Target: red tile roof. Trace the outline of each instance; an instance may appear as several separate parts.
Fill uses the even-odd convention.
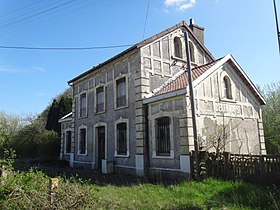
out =
[[[183,71],[181,75],[180,75],[176,78],[174,80],[170,79],[170,82],[167,82],[167,84],[159,88],[160,89],[155,91],[157,92],[154,92],[154,95],[159,95],[170,92],[185,88],[188,86],[188,75],[187,71]],[[221,59],[218,59],[218,60],[196,67],[192,69],[192,77],[193,81],[196,79],[209,69],[219,61]]]

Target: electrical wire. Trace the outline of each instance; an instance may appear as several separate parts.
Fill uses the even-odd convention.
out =
[[[132,44],[126,44],[124,45],[118,45],[100,46],[82,47],[36,47],[18,46],[6,46],[0,45],[0,49],[7,49],[24,50],[40,50],[57,51],[72,51],[85,50],[89,50],[106,49],[115,48],[130,47],[134,45]]]
[[[0,25],[1,30],[2,29],[6,27],[10,27],[11,25],[19,23],[29,19],[32,19],[33,18],[49,12],[58,8],[65,6],[74,2],[78,0],[72,0],[67,2],[66,2],[62,4],[57,5],[47,9],[41,11],[27,16],[10,22]]]
[[[143,33],[142,39],[144,39],[146,28],[147,21],[148,15],[149,10],[150,0],[148,0],[148,2],[146,12],[145,21]]]

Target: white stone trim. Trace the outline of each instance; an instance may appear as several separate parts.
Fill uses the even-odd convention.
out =
[[[108,147],[107,143],[108,145],[107,136],[107,123],[105,122],[100,122],[96,123],[93,127],[94,136],[93,145],[93,162],[97,161],[95,159],[95,155],[97,154],[98,156],[98,141],[97,132],[97,128],[103,126],[105,127],[105,160],[107,160],[108,156]]]
[[[83,156],[87,156],[87,146],[88,134],[88,130],[86,125],[82,125],[78,127],[78,150],[77,155]],[[80,151],[80,131],[81,129],[85,129],[86,130],[85,141],[85,154],[81,154]]]
[[[153,115],[150,115],[149,120],[151,120],[151,124],[152,124],[151,128],[152,132],[152,158],[155,159],[159,159],[157,158],[164,159],[174,159],[174,139],[173,122],[173,113],[171,112],[162,112],[162,111],[158,113]],[[160,118],[163,117],[169,117],[170,119],[170,155],[168,156],[160,156],[156,154],[156,133],[155,131],[156,127],[155,123],[156,119]],[[151,113],[151,110],[148,111]],[[151,106],[150,108],[151,109]]]
[[[128,79],[128,74],[122,74],[120,73],[114,80],[114,92],[113,90],[114,94],[114,109],[116,110],[124,108],[127,108],[128,106],[128,84],[129,86]],[[125,78],[126,94],[126,102],[124,106],[118,107],[117,106],[117,81],[121,79],[122,79]]]
[[[68,128],[64,130],[63,133],[64,133],[63,144],[64,155],[69,155],[71,153],[72,141],[72,137],[73,133],[71,128]],[[66,147],[67,143],[66,145],[67,137],[67,132],[71,132],[70,145],[71,145],[70,150],[70,151],[68,154],[66,151]]]
[[[78,101],[79,101],[78,106],[78,118],[83,118],[87,117],[88,113],[88,95],[86,91],[82,91],[79,95],[78,98],[79,96]],[[86,112],[85,116],[81,116],[81,96],[84,95],[85,95],[86,99]]]
[[[130,135],[129,126],[129,119],[125,119],[121,118],[116,121],[115,122],[115,127],[114,125],[115,129],[115,150],[114,157],[124,157],[126,158],[130,156],[129,147],[129,133]],[[117,124],[119,124],[120,123],[126,123],[127,131],[126,136],[127,134],[127,154],[125,155],[119,155],[117,152]]]
[[[180,155],[180,168],[182,172],[187,173],[191,173],[190,160],[190,156],[188,155]]]
[[[104,83],[99,83],[94,89],[94,113],[97,114],[105,113],[106,111],[106,87]],[[104,99],[102,100],[104,100],[103,107],[103,111],[97,112],[97,89],[101,87],[103,87],[103,95]]]

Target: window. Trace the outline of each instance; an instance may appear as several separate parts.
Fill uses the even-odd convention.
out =
[[[96,113],[102,112],[105,111],[104,108],[104,88],[103,86],[96,89]]]
[[[70,153],[71,151],[71,131],[66,131],[65,136],[65,153]]]
[[[116,126],[116,131],[117,151],[117,155],[127,155],[127,123],[123,122],[124,123],[118,123]]]
[[[189,41],[189,45],[190,57],[191,62],[195,62],[194,51],[194,47],[192,43],[192,42]]]
[[[85,128],[81,128],[79,132],[79,145],[78,154],[86,154],[86,130]]]
[[[182,53],[182,43],[179,37],[175,37],[174,40],[174,54],[175,54],[174,56],[178,58],[183,58]]]
[[[224,97],[228,99],[233,99],[232,94],[231,86],[231,82],[228,76],[224,76],[223,80],[224,90]]]
[[[82,94],[80,96],[80,117],[85,117],[86,115],[87,110],[87,106],[86,93]]]
[[[170,118],[168,117],[162,117],[157,119],[156,120],[156,142],[156,155],[161,156],[169,156],[170,154]]]
[[[118,107],[122,107],[127,105],[126,98],[126,78],[124,77],[122,78],[117,80],[116,83],[116,105],[117,109]]]

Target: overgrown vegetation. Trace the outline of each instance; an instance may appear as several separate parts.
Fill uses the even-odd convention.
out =
[[[36,158],[53,160],[57,158],[59,154],[60,140],[60,126],[58,120],[63,116],[67,114],[72,111],[71,104],[72,106],[72,100],[69,96],[72,89],[68,89],[62,94],[61,94],[54,99],[52,104],[47,107],[40,115],[36,116],[29,115],[27,116],[21,117],[14,115],[7,114],[3,112],[0,113],[0,159],[3,154],[3,149],[15,149],[18,158]]]
[[[278,83],[272,83],[263,87],[261,91],[266,101],[266,105],[262,107],[263,112],[262,113],[263,117],[264,135],[265,133],[266,149],[268,154],[280,154],[280,100],[280,82],[276,82]]]
[[[0,195],[0,209],[97,209],[220,209],[225,206],[228,209],[278,209],[280,206],[280,191],[275,187],[265,187],[257,186],[238,181],[223,181],[215,179],[207,179],[200,182],[186,181],[178,184],[168,185],[146,183],[141,181],[134,183],[129,186],[99,185],[97,180],[84,180],[77,177],[66,178],[58,177],[59,181],[59,188],[56,193],[53,203],[49,203],[48,192],[49,177],[41,171],[31,170],[24,172],[14,172],[4,180],[1,180]],[[110,175],[106,178],[110,181]]]

